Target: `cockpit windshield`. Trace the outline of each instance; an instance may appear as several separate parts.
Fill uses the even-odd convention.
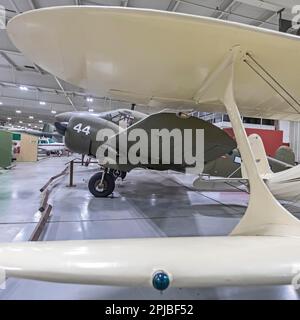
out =
[[[122,127],[128,127],[139,120],[141,119],[136,119],[132,113],[128,110],[118,110],[110,113],[107,113],[104,118],[107,120],[112,122]]]

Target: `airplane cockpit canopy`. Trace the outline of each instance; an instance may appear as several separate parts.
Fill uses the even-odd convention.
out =
[[[128,127],[134,124],[144,118],[144,115],[134,111],[122,109],[114,111],[110,112],[109,112],[104,115],[105,116],[101,115],[101,118],[103,118],[116,124],[122,127]]]

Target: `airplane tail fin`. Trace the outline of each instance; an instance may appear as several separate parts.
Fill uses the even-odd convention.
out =
[[[286,146],[282,146],[278,148],[275,154],[275,159],[276,159],[282,162],[289,164],[293,166],[295,165],[295,154],[291,148]]]
[[[255,156],[255,160],[257,164],[258,171],[261,177],[264,177],[269,174],[273,174],[269,164],[265,150],[261,137],[257,134],[252,134],[248,137],[254,156]],[[242,172],[242,176],[243,178],[247,178],[247,173],[243,164],[242,162],[241,168]]]
[[[300,232],[300,221],[278,203],[274,198],[274,194],[278,193],[276,189],[275,179],[278,180],[277,186],[285,188],[287,187],[281,181],[288,176],[295,178],[298,171],[294,168],[278,173],[273,173],[270,168],[262,141],[256,133],[248,137],[258,169],[260,176],[267,181],[268,188],[272,190],[273,194],[264,191],[264,185],[258,184],[254,187],[250,194],[250,198],[248,208],[244,216],[236,228],[232,231],[231,235],[275,235],[279,236],[294,235],[299,236]],[[282,189],[278,191],[282,193]],[[245,172],[247,170],[241,169]]]

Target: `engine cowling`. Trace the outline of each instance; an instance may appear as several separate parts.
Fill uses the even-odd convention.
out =
[[[71,118],[67,124],[66,123],[56,122],[55,125],[58,132],[64,133],[66,146],[73,152],[90,156],[96,156],[97,149],[103,142],[97,140],[97,135],[100,130],[105,129],[110,129],[116,133],[120,132],[119,131],[119,126],[107,120],[93,116],[76,116],[76,115]]]

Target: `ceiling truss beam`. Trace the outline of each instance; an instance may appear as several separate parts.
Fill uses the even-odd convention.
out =
[[[44,99],[36,99],[15,97],[4,95],[0,95],[0,99],[2,103],[3,101],[3,99],[8,100],[10,100],[24,101],[32,103],[33,102],[38,103],[41,101],[45,102],[46,104],[47,105],[43,106],[43,109],[52,108],[50,107],[56,106],[60,108],[64,108],[67,106],[69,106],[69,104],[61,102],[57,102],[51,101]],[[20,105],[20,107],[27,107],[24,105]]]
[[[24,84],[23,85],[27,87],[29,91],[37,91],[47,93],[51,93],[59,95],[63,95],[66,93],[68,95],[73,97],[76,96],[86,98],[91,96],[83,92],[71,91],[65,91],[65,93],[62,90],[48,87],[36,86]],[[18,84],[11,82],[0,81],[0,86],[6,87],[19,88],[19,84]],[[105,99],[105,97],[95,97],[95,99]]]
[[[34,0],[28,0],[28,2],[32,10],[38,9],[38,8]]]
[[[9,1],[16,13],[20,14],[21,12],[14,1],[15,0],[9,0]]]
[[[124,7],[128,7],[129,0],[122,0],[121,2],[121,6]]]
[[[168,6],[167,11],[171,11],[175,12],[177,9],[180,3],[180,0],[171,0]]]
[[[22,71],[18,65],[4,52],[0,51],[0,54],[4,60],[6,60],[7,63],[13,68],[18,71]]]

